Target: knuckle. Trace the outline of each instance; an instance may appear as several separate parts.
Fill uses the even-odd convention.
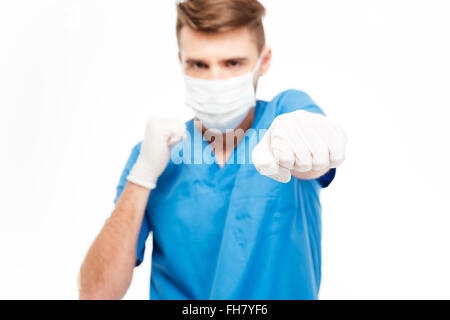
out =
[[[159,124],[159,119],[155,117],[150,117],[149,119],[148,117],[147,124],[148,125],[152,125],[152,126],[157,124],[158,122]]]
[[[147,119],[147,123],[146,126],[148,131],[152,132],[159,129],[160,125],[160,121],[156,118],[154,117]]]

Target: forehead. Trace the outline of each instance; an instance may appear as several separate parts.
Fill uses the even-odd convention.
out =
[[[186,57],[202,59],[223,59],[232,56],[246,57],[257,56],[258,54],[257,46],[253,35],[247,27],[240,28],[224,32],[210,34],[196,31],[188,27],[183,27],[180,33],[180,49]]]

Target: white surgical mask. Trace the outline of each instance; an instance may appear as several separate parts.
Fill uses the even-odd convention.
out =
[[[254,83],[256,75],[259,71],[260,66],[263,56],[261,55],[254,70],[246,74],[228,79],[218,80],[209,80],[193,78],[184,74],[185,86],[185,105],[193,109],[195,116],[202,121],[203,125],[208,129],[225,133],[227,129],[235,129],[240,125],[247,115],[251,108],[256,105],[256,99]]]

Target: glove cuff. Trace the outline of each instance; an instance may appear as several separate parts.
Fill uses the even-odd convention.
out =
[[[135,164],[129,174],[126,180],[138,185],[151,190],[155,188],[157,180],[159,177],[155,175],[153,171],[147,166],[141,162],[139,158]]]

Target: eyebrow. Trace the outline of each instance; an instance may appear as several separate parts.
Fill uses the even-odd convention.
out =
[[[245,62],[249,60],[248,58],[244,57],[232,57],[228,58],[220,60],[220,62],[226,62],[230,61]],[[191,64],[198,63],[202,63],[207,64],[204,60],[200,59],[191,58],[187,58],[186,61],[186,63]]]

